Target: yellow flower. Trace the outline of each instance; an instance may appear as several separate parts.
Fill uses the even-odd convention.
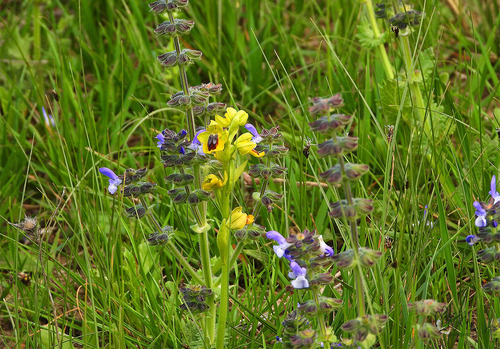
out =
[[[240,136],[237,139],[234,143],[241,155],[245,155],[249,153],[254,156],[257,157],[261,157],[266,153],[262,152],[258,153],[254,148],[255,148],[257,144],[256,143],[251,141],[252,137],[252,133],[245,133]]]
[[[222,151],[226,142],[228,138],[228,132],[223,129],[223,127],[214,121],[211,121],[211,124],[207,127],[206,131],[199,134],[198,139],[202,144],[204,153],[207,154]]]
[[[209,191],[220,188],[226,184],[227,180],[227,176],[226,175],[224,180],[225,181],[223,181],[213,174],[209,174],[204,180],[202,184],[202,189],[205,190]]]
[[[248,119],[248,114],[244,111],[243,110],[237,111],[233,108],[227,108],[226,111],[225,116],[216,115],[215,117],[215,121],[220,125],[227,128],[231,123],[236,116],[238,119],[238,125],[241,126],[245,125]]]
[[[236,207],[231,213],[228,223],[228,227],[231,229],[236,230],[244,228],[246,224],[247,225],[253,223],[254,219],[254,215],[246,215],[248,214],[242,212],[242,207]]]

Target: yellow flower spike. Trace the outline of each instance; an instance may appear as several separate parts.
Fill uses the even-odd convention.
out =
[[[236,109],[232,108],[227,108],[226,111],[225,116],[216,115],[215,118],[215,122],[216,122],[223,127],[229,127],[229,126],[233,120],[233,119],[237,118],[238,120],[238,125],[240,126],[244,126],[247,122],[248,118],[248,114],[245,111],[241,110],[237,111]]]
[[[245,227],[245,225],[252,223],[254,218],[252,215],[246,215],[248,214],[242,212],[242,207],[237,207],[232,211],[229,219],[227,223],[229,228],[235,230],[241,229]],[[251,222],[249,223],[249,219]]]
[[[209,174],[204,180],[202,184],[202,189],[207,191],[211,191],[215,189],[218,189],[222,187],[226,184],[227,180],[227,175],[225,175],[225,177],[223,181],[213,174]]]
[[[207,127],[206,131],[199,134],[198,139],[202,144],[204,153],[207,154],[212,153],[216,153],[224,150],[224,146],[228,139],[228,133],[221,125],[214,121],[211,121],[210,125]]]

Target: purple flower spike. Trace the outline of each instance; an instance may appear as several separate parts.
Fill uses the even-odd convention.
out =
[[[273,249],[276,254],[279,258],[285,256],[285,258],[289,259],[289,257],[287,253],[286,254],[286,250],[291,244],[286,241],[286,240],[279,232],[275,231],[270,231],[266,233],[266,237],[269,239],[276,240],[274,241],[278,242],[279,246],[273,246]]]
[[[294,279],[291,283],[294,288],[297,289],[309,288],[309,283],[305,276],[306,276],[307,270],[306,268],[303,268],[299,266],[296,262],[292,261],[290,264],[290,268],[293,270],[287,275],[292,279]]]
[[[197,151],[198,155],[202,155],[201,156],[205,155],[203,151],[203,148],[201,143],[198,139],[198,135],[201,133],[206,131],[207,130],[203,129],[197,132],[194,138],[188,148],[192,150]]]
[[[55,126],[55,121],[52,115],[48,114],[45,109],[46,108],[42,107],[42,112],[45,122],[46,125],[51,126]]]
[[[158,140],[157,145],[157,147],[161,149],[163,144],[165,140],[165,138],[163,134],[164,133],[159,133],[155,138],[159,139]]]
[[[480,240],[477,236],[473,235],[468,235],[465,240],[466,240],[467,243],[471,246],[472,246]]]
[[[118,177],[111,169],[104,167],[99,169],[99,172],[104,175],[108,177],[109,177],[109,184],[108,189],[109,193],[113,195],[117,190],[119,185],[122,183],[122,180],[118,178]]]
[[[185,155],[185,148],[184,147],[180,147],[179,149],[179,153],[183,155]]]
[[[324,241],[322,237],[322,235],[321,234],[318,238],[318,240],[320,244],[320,249],[323,254],[329,257],[333,256],[334,255],[334,251],[332,247],[328,246]]]
[[[255,127],[251,124],[246,124],[245,127],[249,132],[253,135],[252,142],[257,143],[261,142],[263,139],[260,135]]]

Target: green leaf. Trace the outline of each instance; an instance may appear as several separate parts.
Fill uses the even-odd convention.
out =
[[[379,38],[375,38],[373,31],[369,23],[365,22],[357,26],[357,32],[356,36],[359,41],[363,47],[370,49],[377,47],[379,45],[386,43],[389,36],[389,32],[384,32]]]
[[[380,99],[383,113],[386,119],[386,124],[394,124],[401,108],[402,117],[405,122],[409,122],[412,117],[412,107],[408,86],[408,91],[406,91],[406,97],[403,105],[400,106],[402,98],[405,92],[406,86],[406,82],[399,81],[399,82],[393,79],[383,81],[380,87]]]

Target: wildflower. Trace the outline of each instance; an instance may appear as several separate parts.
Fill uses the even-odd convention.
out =
[[[205,190],[209,191],[220,188],[226,184],[227,180],[227,175],[225,175],[225,179],[224,180],[218,179],[220,178],[213,174],[209,174],[204,180],[202,184],[202,189]]]
[[[207,130],[203,129],[197,132],[191,143],[188,147],[188,148],[197,152],[197,154],[202,156],[206,154],[203,151],[203,147],[201,143],[198,138],[199,134],[206,131]]]
[[[251,124],[249,123],[245,125],[245,128],[253,135],[252,140],[252,142],[259,144],[263,139],[258,132],[256,128]]]
[[[206,154],[217,152],[224,150],[224,146],[228,139],[228,132],[223,129],[221,125],[213,121],[212,121],[205,131],[198,134],[198,140],[202,143],[203,151]]]
[[[254,156],[256,157],[260,157],[264,156],[265,152],[260,152],[260,153],[255,150],[256,144],[256,143],[250,140],[252,138],[252,134],[248,133],[243,133],[245,134],[240,135],[235,142],[235,146],[236,146],[241,155],[245,155],[249,153]]]
[[[231,213],[228,225],[229,228],[235,230],[242,229],[247,225],[253,223],[254,219],[254,215],[246,215],[248,214],[242,212],[242,207],[236,207]]]
[[[161,149],[163,144],[165,140],[165,138],[163,134],[161,133],[159,133],[155,138],[159,139],[158,140],[157,145],[157,147]]]
[[[496,176],[494,175],[493,174],[492,179],[490,185],[490,189],[489,193],[492,197],[494,200],[493,204],[495,204],[500,201],[500,195],[496,190]]]
[[[45,109],[46,108],[42,107],[42,112],[45,122],[46,125],[49,126],[55,126],[55,121],[52,115],[48,114]]]
[[[233,119],[237,118],[237,124],[240,126],[244,126],[248,119],[248,115],[245,111],[241,110],[237,111],[236,109],[230,107],[226,109],[225,117],[218,115],[215,116],[215,121],[220,125],[227,128],[232,123]]]
[[[119,185],[123,182],[122,181],[111,169],[104,167],[99,169],[99,172],[104,175],[108,177],[109,177],[109,184],[108,189],[109,193],[113,195],[117,190]]]
[[[287,275],[292,279],[294,279],[291,283],[294,288],[297,289],[309,288],[309,283],[307,279],[306,278],[307,269],[305,268],[300,267],[296,262],[292,261],[290,264],[290,268],[293,270]]]
[[[333,248],[327,245],[324,241],[322,235],[318,236],[318,238],[320,246],[321,253],[327,256],[333,256],[334,252]]]
[[[471,246],[472,246],[480,240],[477,236],[473,235],[468,235],[465,240],[466,240],[467,243]]]
[[[269,239],[275,240],[280,245],[276,246],[277,245],[273,246],[273,249],[277,256],[280,258],[284,256],[288,259],[289,257],[288,258],[287,248],[291,246],[291,244],[286,241],[286,240],[279,232],[275,231],[270,231],[266,233],[266,237]]]
[[[485,227],[487,224],[486,216],[487,214],[486,210],[482,207],[481,203],[477,201],[476,200],[473,204],[473,205],[476,209],[476,211],[475,213],[477,217],[475,221],[475,225],[478,227]]]

